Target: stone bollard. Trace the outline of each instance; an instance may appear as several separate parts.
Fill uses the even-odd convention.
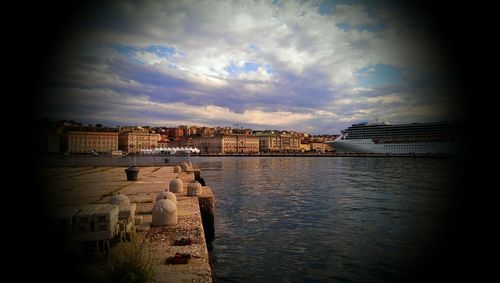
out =
[[[169,191],[175,193],[182,193],[183,191],[183,187],[184,185],[182,180],[178,177],[176,177],[176,178],[170,181],[169,186]]]
[[[156,202],[153,208],[152,215],[152,219],[151,226],[158,226],[177,225],[177,207],[175,203],[168,199],[163,199]]]
[[[182,162],[180,165],[181,168],[183,172],[188,171],[189,169],[188,164],[186,162]]]
[[[118,192],[118,193],[112,196],[111,197],[108,202],[110,204],[114,204],[119,206],[124,205],[129,205],[130,203],[130,199],[124,194],[120,194],[120,192]]]
[[[160,200],[162,199],[166,199],[166,191],[162,191],[156,196],[155,200],[154,204],[155,203]]]
[[[196,196],[201,195],[202,191],[202,186],[199,182],[195,181],[192,181],[188,184],[187,189],[187,195],[190,196]]]
[[[163,199],[168,199],[172,201],[175,205],[177,202],[177,200],[175,194],[169,191],[161,191],[157,196],[155,202],[156,202]]]
[[[173,170],[174,173],[181,173],[181,171],[182,171],[180,166],[175,166]]]

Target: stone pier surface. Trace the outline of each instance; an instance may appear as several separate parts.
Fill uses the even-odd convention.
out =
[[[125,171],[126,167],[62,167],[46,168],[40,177],[40,181],[44,182],[51,207],[59,208],[69,206],[107,203],[110,196],[119,192],[129,197],[131,203],[136,203],[135,222],[136,234],[140,241],[144,239],[152,245],[148,245],[153,256],[153,269],[154,273],[153,282],[212,282],[212,271],[210,265],[205,234],[210,240],[214,234],[214,196],[209,186],[204,186],[202,195],[187,197],[187,184],[196,178],[194,172],[181,172],[180,177],[184,183],[184,192],[175,194],[177,198],[177,206],[178,224],[164,227],[151,227],[152,209],[156,196],[162,191],[167,191],[169,182],[180,174],[173,171],[174,166],[166,165],[155,166],[141,167],[137,181],[127,181]],[[167,264],[167,257],[174,257],[176,253],[187,254],[191,256],[187,264]],[[174,241],[183,239],[192,239],[192,244],[184,246],[175,246]]]

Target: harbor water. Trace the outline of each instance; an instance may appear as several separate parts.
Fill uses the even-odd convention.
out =
[[[221,282],[400,282],[417,281],[431,275],[429,268],[434,262],[447,233],[460,199],[457,191],[460,185],[456,177],[460,169],[452,159],[400,158],[229,158],[208,158],[197,160],[205,180],[214,190],[216,197],[216,234],[211,253],[215,272]]]
[[[188,159],[201,169],[202,177],[215,193],[215,238],[209,247],[214,271],[219,282],[401,282],[430,280],[431,270],[446,272],[452,255],[447,254],[451,249],[442,245],[453,243],[454,221],[458,220],[457,211],[462,200],[460,192],[462,168],[455,158],[437,158],[303,157],[169,157],[170,164]],[[45,165],[65,165],[98,166],[163,163],[165,157],[147,157],[127,158],[60,157],[44,160]]]

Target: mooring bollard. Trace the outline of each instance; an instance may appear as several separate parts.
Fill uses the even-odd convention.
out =
[[[181,180],[178,175],[177,177],[169,182],[169,191],[175,193],[182,193],[183,191],[183,187],[184,185],[182,180]]]
[[[187,187],[187,195],[190,196],[196,196],[201,195],[202,191],[202,185],[198,182],[195,180],[189,183]]]
[[[152,221],[151,226],[158,226],[177,225],[177,208],[176,204],[172,201],[168,199],[161,199],[155,203],[152,213]]]
[[[187,163],[186,162],[182,162],[180,165],[181,168],[184,172],[189,170],[189,167]]]
[[[126,169],[125,170],[125,171],[127,178],[128,181],[137,181],[139,172],[139,168],[132,166]]]
[[[118,193],[112,196],[111,197],[108,202],[110,204],[114,204],[119,206],[122,205],[129,205],[130,203],[130,199],[124,194],[120,194],[120,192],[118,192]]]
[[[177,204],[177,200],[175,194],[169,191],[161,191],[157,196],[155,201],[157,202],[158,201],[164,199],[168,199]]]

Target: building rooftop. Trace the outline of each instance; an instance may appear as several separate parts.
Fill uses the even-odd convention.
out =
[[[78,132],[118,132],[118,129],[114,128],[103,127],[83,126],[79,126],[75,127],[68,127],[64,129],[64,132],[69,132],[73,131]]]

